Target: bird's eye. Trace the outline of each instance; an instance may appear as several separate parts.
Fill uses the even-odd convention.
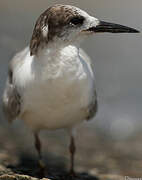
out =
[[[75,17],[71,19],[70,22],[71,24],[76,25],[82,25],[84,21],[84,17]]]

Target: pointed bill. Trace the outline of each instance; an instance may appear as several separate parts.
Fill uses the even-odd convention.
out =
[[[139,31],[133,28],[132,28],[118,24],[106,22],[104,21],[99,21],[98,25],[93,27],[91,27],[88,29],[84,31],[89,31],[97,33],[103,32],[114,33],[139,33]]]

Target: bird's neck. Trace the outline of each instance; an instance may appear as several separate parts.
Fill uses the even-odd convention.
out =
[[[36,56],[36,58],[40,63],[41,64],[45,65],[48,64],[55,64],[59,62],[67,60],[69,62],[72,58],[72,60],[75,59],[76,56],[78,56],[79,50],[79,48],[74,45],[70,44],[72,45],[62,46],[53,46],[40,50]]]
[[[82,69],[82,67],[79,56],[79,50],[76,46],[70,45],[65,47],[54,49],[45,49],[41,51],[38,55],[34,57],[33,66],[32,66],[35,72],[38,76],[38,78],[47,79],[52,79],[62,77],[66,74],[67,77],[71,75],[71,77],[76,75],[76,74],[81,71],[78,69]]]

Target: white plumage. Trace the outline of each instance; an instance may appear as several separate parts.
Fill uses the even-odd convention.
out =
[[[20,118],[26,122],[26,124],[34,130],[63,128],[73,126],[86,119],[88,115],[88,106],[91,104],[92,98],[94,95],[94,76],[87,56],[85,57],[81,54],[79,49],[74,46],[69,45],[69,46],[62,48],[53,55],[52,50],[43,50],[40,55],[40,59],[37,57],[30,56],[30,52],[28,48],[21,52],[21,54],[25,53],[25,57],[14,67],[13,76],[13,81],[22,97],[22,105],[21,109]],[[17,57],[15,55],[15,62]],[[86,58],[88,61],[83,60]],[[18,57],[21,55],[19,53]]]

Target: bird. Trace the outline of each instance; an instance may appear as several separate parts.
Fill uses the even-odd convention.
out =
[[[15,55],[9,64],[8,75],[2,99],[3,109],[6,118],[11,122],[16,119],[22,120],[33,133],[35,140],[35,146],[38,156],[38,160],[40,167],[44,167],[42,159],[42,147],[39,136],[40,130],[47,130],[66,129],[70,136],[70,143],[69,147],[70,157],[70,168],[69,172],[71,175],[75,174],[74,165],[74,156],[76,151],[75,138],[75,128],[81,123],[92,119],[96,114],[98,110],[98,105],[96,87],[94,70],[91,59],[87,55],[84,50],[80,48],[81,41],[89,37],[98,33],[138,33],[139,31],[133,28],[113,23],[102,21],[90,15],[83,10],[75,6],[59,4],[55,4],[42,13],[37,20],[33,32],[29,45]]]

